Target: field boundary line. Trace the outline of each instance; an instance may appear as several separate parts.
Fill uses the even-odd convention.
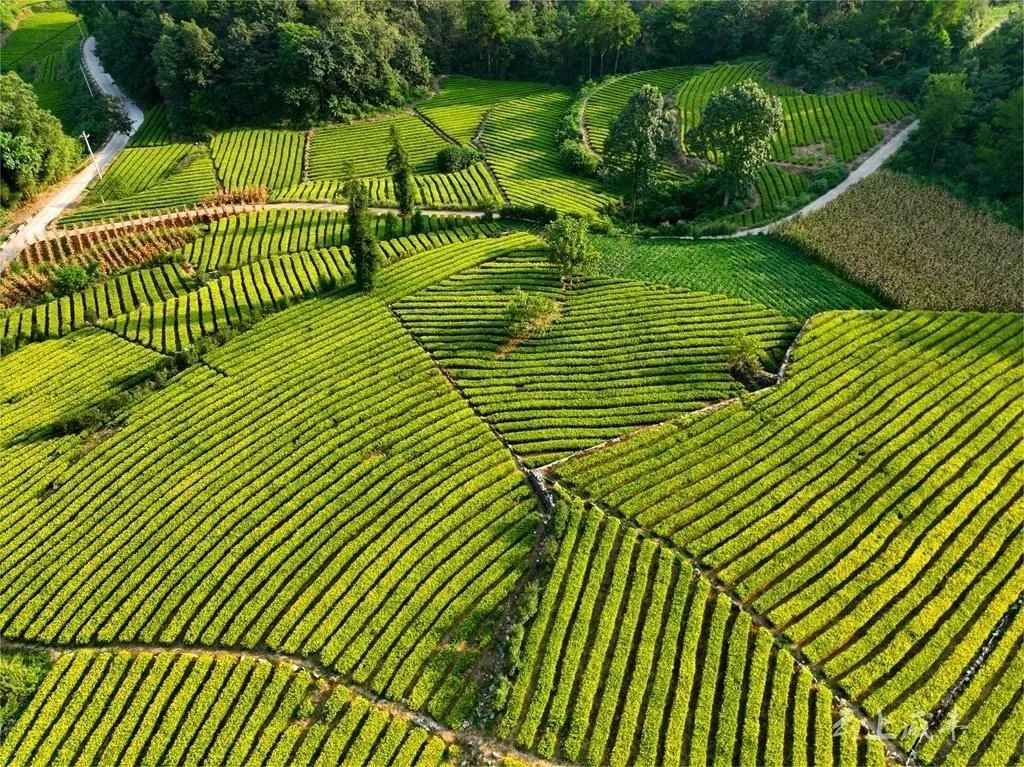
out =
[[[40,652],[60,655],[77,651],[126,652],[134,654],[153,653],[185,653],[233,658],[237,660],[260,660],[279,665],[289,664],[296,670],[307,670],[317,679],[322,679],[344,686],[394,715],[424,729],[448,743],[459,743],[478,751],[481,756],[488,756],[492,752],[501,755],[513,755],[529,764],[554,765],[562,764],[523,752],[472,727],[455,730],[427,714],[409,708],[403,703],[389,699],[360,684],[350,680],[327,667],[315,658],[278,652],[266,647],[244,648],[221,645],[192,645],[181,643],[160,644],[118,641],[76,644],[33,642],[0,638],[0,648]]]
[[[642,526],[613,506],[600,504],[583,489],[573,485],[558,475],[554,479],[550,477],[546,480],[556,492],[560,486],[580,498],[592,508],[616,518],[624,525],[636,531],[640,536],[653,540],[686,560],[709,584],[715,592],[731,601],[738,609],[747,613],[754,624],[767,631],[778,645],[789,653],[797,663],[810,671],[816,683],[826,687],[840,703],[850,709],[867,731],[879,737],[891,757],[901,764],[911,766],[915,764],[912,757],[905,751],[892,734],[879,728],[877,721],[868,714],[839,683],[833,680],[799,648],[771,621],[742,599],[733,587],[717,575],[714,569],[683,547],[657,533]]]
[[[471,141],[472,146],[478,150],[482,156],[484,164],[494,181],[503,198],[505,205],[511,205],[511,199],[502,183],[490,162],[487,151],[486,146],[483,141],[483,134],[485,130],[488,119],[493,109],[493,107],[484,112],[478,125]]]
[[[451,387],[470,408],[474,414],[486,425],[507,450],[519,470],[524,476],[540,502],[545,520],[551,517],[554,506],[554,497],[545,485],[545,481],[540,469],[531,469],[526,466],[521,457],[514,449],[502,433],[487,417],[483,415],[457,382],[425,346],[415,332],[411,330],[391,305],[387,303],[386,307],[402,328],[417,345],[430,359],[438,371],[445,379]]]
[[[428,116],[421,112],[418,106],[413,106],[413,113],[440,137],[451,144],[456,146],[460,145],[458,141],[430,119]]]

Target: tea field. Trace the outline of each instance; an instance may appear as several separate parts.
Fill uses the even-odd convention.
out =
[[[730,210],[730,224],[750,226],[783,217],[829,163],[852,167],[913,111],[914,104],[869,86],[811,94],[780,82],[765,58],[614,74],[585,89],[451,74],[397,108],[314,124],[284,121],[181,136],[168,105],[156,105],[104,173],[43,236],[17,252],[0,277],[0,765],[224,767],[237,765],[703,767],[1000,767],[1024,764],[1024,349],[1019,231],[890,170],[876,173],[819,210],[760,235],[697,239],[641,235],[605,215],[623,201],[598,178],[569,173],[561,156],[567,123],[600,155],[616,117],[640,85],[658,84],[681,122],[676,152],[659,172],[680,180],[695,172],[684,137],[716,90],[750,77],[781,98],[785,117],[748,208]],[[49,72],[41,46],[77,40],[58,14],[30,13],[4,45],[5,64]],[[345,204],[349,182],[366,187],[379,270],[371,290],[358,289],[359,231]],[[546,220],[571,213],[591,221],[585,269],[562,271]],[[387,160],[395,128],[411,163],[416,213],[399,217]],[[437,154],[447,148],[465,162],[444,173]]]

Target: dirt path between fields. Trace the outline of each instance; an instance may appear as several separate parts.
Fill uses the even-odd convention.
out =
[[[383,697],[368,688],[347,680],[316,660],[306,657],[276,652],[268,648],[250,649],[215,645],[211,646],[191,645],[177,643],[164,645],[128,642],[90,643],[75,645],[37,643],[0,639],[0,647],[60,654],[82,650],[141,653],[187,653],[234,657],[238,659],[262,660],[278,665],[290,665],[296,670],[302,669],[308,671],[316,678],[342,685],[395,715],[425,729],[449,743],[456,743],[466,748],[475,759],[471,764],[500,765],[503,757],[509,755],[529,765],[540,767],[554,767],[560,763],[550,761],[522,752],[474,728],[454,729],[427,715],[409,708],[402,704]]]

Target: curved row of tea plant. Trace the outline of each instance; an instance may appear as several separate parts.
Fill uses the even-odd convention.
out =
[[[174,210],[199,204],[208,195],[217,190],[216,174],[208,148],[199,147],[184,155],[169,175],[135,193],[114,200],[81,206],[59,219],[58,224],[64,226],[88,222],[125,218],[138,213],[153,213]],[[147,152],[155,150],[133,149],[124,152]]]
[[[459,723],[477,704],[472,668],[492,640],[494,619],[529,561],[537,520],[534,497],[503,446],[448,384],[383,303],[493,254],[493,249],[521,247],[533,239],[523,235],[444,248],[403,259],[383,272],[378,298],[341,293],[284,310],[205,356],[206,364],[190,368],[127,412],[124,425],[74,462],[56,457],[43,477],[28,476],[25,495],[14,508],[2,499],[5,524],[0,543],[8,575],[0,593],[0,633],[36,642],[126,641],[241,647],[269,647],[319,658],[347,679]],[[46,477],[60,491],[39,493]]]
[[[353,274],[347,246],[316,249],[294,254],[267,257],[233,270],[197,290],[180,293],[162,302],[139,306],[136,310],[108,321],[104,326],[129,339],[168,354],[194,345],[200,338],[231,328],[245,327],[263,314],[282,309],[299,300],[350,282]],[[461,256],[503,249],[507,245],[497,240],[487,240],[467,248],[458,248],[459,243],[482,237],[479,229],[467,228],[426,235],[412,235],[381,243],[382,254],[391,261],[426,251],[439,250],[438,258],[458,252]]]
[[[161,103],[146,111],[143,121],[136,132],[132,134],[127,144],[127,148],[164,145],[171,143],[172,137],[168,119],[168,112],[166,106]]]
[[[616,201],[596,181],[567,174],[559,157],[556,133],[558,124],[573,101],[571,93],[560,89],[550,89],[545,92],[499,103],[488,113],[481,138],[487,158],[512,204],[524,206],[544,205],[563,212],[593,215]]]
[[[164,264],[153,268],[133,270],[107,279],[85,290],[26,308],[12,310],[0,315],[0,341],[13,338],[19,346],[28,341],[59,337],[91,323],[123,315],[145,305],[158,305],[172,297],[182,295],[195,288],[195,283],[179,264]]]
[[[300,183],[303,172],[303,159],[306,137],[304,133],[298,131],[236,129],[217,133],[210,142],[213,158],[222,186],[229,188],[264,186],[270,189],[286,188]]]
[[[544,756],[593,765],[783,765],[831,766],[837,753],[839,766],[866,764],[881,767],[887,763],[881,741],[873,737],[861,739],[858,720],[840,730],[830,691],[814,683],[812,676],[745,613],[720,596],[676,553],[615,518],[562,499],[570,508],[557,560],[524,645],[522,667],[511,692],[498,735]]]
[[[479,163],[466,169],[452,173],[442,173],[415,175],[413,179],[415,188],[414,199],[416,204],[426,208],[439,209],[479,209],[488,205],[496,207],[501,198],[501,192],[485,164]],[[274,194],[274,200],[332,201],[344,196],[342,181],[332,180],[306,182]],[[372,204],[377,206],[397,207],[391,176],[363,178],[363,183],[367,186]]]
[[[53,492],[56,463],[74,458],[83,446],[77,435],[62,436],[52,428],[55,424],[116,395],[166,360],[160,355],[97,329],[87,329],[68,337],[37,344],[11,355],[0,350],[0,391],[4,392],[0,407],[0,484],[4,487],[3,502],[14,507],[37,503],[40,495]]]
[[[550,91],[549,84],[496,80],[483,80],[457,75],[442,78],[440,91],[418,106],[418,111],[450,137],[466,147],[470,145],[485,114],[499,104],[513,100]]]
[[[184,171],[188,165],[201,157],[203,153],[195,144],[165,144],[149,147],[127,148],[118,153],[114,161],[101,178],[96,181],[82,200],[82,205],[94,205],[130,197],[159,184]]]
[[[210,224],[209,233],[186,246],[182,251],[185,259],[200,269],[217,270],[234,267],[270,255],[299,252],[324,247],[340,246],[347,238],[347,225],[344,211],[312,208],[270,208],[217,220]],[[424,234],[441,233],[452,229],[468,227],[471,231],[486,234],[497,230],[493,224],[479,223],[477,219],[453,216],[423,216],[422,224]],[[378,216],[373,219],[375,235],[382,241],[412,234],[413,222],[411,218],[394,219]],[[446,241],[442,236],[436,243],[445,245]]]
[[[1024,380],[1021,375],[1023,321],[1019,315],[911,312],[831,312],[814,317],[795,351],[786,383],[735,405],[658,428],[558,467],[559,475],[713,567],[757,611],[766,616],[870,712],[883,714],[897,734],[921,711],[930,713],[958,680],[1024,586],[1024,482],[1018,437],[1024,421]],[[993,737],[988,747],[1005,747]]]
[[[29,706],[0,747],[0,761],[6,765],[125,765],[148,764],[189,765],[216,764],[247,765],[345,765],[352,767],[395,765],[434,767],[451,763],[459,752],[435,735],[342,686],[284,662],[275,663],[251,657],[197,652],[137,652],[82,649],[63,653],[52,667]]]
[[[392,127],[396,127],[415,173],[427,173],[436,170],[436,154],[449,143],[439,136],[422,120],[414,114],[401,114],[396,116],[343,125],[315,128],[309,151],[310,180],[345,179],[346,164],[350,163],[355,176],[380,176],[387,173],[386,159],[391,147],[390,132]]]
[[[717,293],[764,305],[801,320],[823,311],[841,308],[878,308],[878,301],[861,289],[847,282],[804,254],[767,237],[751,237],[721,240],[690,241],[675,239],[650,239],[631,237],[597,236],[593,241],[600,255],[600,271],[610,276],[633,278],[695,290]]]
[[[583,117],[593,151],[602,153],[611,125],[626,106],[632,94],[644,85],[655,85],[664,93],[668,93],[676,89],[685,81],[701,71],[698,67],[687,66],[636,72],[607,80],[596,87],[588,96]]]
[[[595,444],[642,425],[662,421],[733,395],[743,387],[727,372],[726,351],[735,333],[745,333],[778,356],[797,330],[796,322],[764,307],[729,298],[618,279],[592,279],[564,293],[557,274],[542,251],[510,254],[426,289],[397,305],[395,310],[417,338],[450,373],[483,416],[493,423],[530,464],[535,465]],[[543,293],[564,304],[558,317],[542,335],[510,341],[503,317],[510,293],[516,287]]]
[[[680,89],[677,102],[680,114],[680,135],[685,148],[685,133],[699,122],[701,112],[715,92],[748,79],[756,80],[769,92],[780,97],[785,124],[773,143],[773,158],[778,161],[816,163],[833,160],[845,163],[854,160],[884,138],[879,125],[895,122],[910,114],[910,103],[888,97],[874,90],[857,90],[831,95],[807,94],[767,78],[767,61],[753,60],[713,66],[687,79]]]

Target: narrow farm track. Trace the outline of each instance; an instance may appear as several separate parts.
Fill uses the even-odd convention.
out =
[[[157,644],[126,642],[92,643],[80,645],[35,643],[1,639],[0,644],[4,649],[40,652],[59,656],[84,652],[144,654],[158,656],[170,654],[195,656],[201,658],[261,661],[277,666],[288,665],[293,671],[302,670],[308,671],[314,680],[325,682],[330,688],[340,685],[413,725],[420,727],[448,743],[456,743],[468,749],[475,765],[499,765],[503,757],[512,756],[530,765],[555,767],[558,763],[525,753],[473,727],[465,727],[455,730],[426,714],[409,708],[402,703],[381,696],[372,690],[341,676],[321,663],[316,657],[277,652],[269,648],[254,648],[221,645]]]

